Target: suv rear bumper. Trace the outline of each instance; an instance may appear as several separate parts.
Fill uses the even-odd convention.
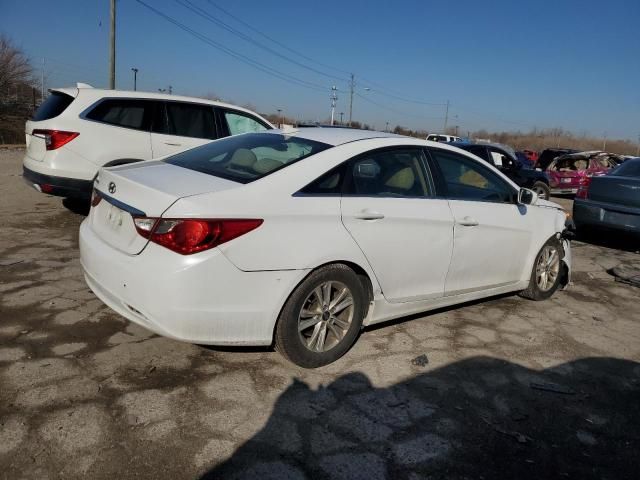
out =
[[[89,180],[84,180],[47,175],[36,172],[23,166],[23,177],[26,183],[37,190],[43,193],[64,197],[81,198],[89,198],[91,194],[93,186],[93,181]]]

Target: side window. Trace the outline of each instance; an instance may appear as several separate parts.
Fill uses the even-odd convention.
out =
[[[422,165],[422,152],[417,149],[398,149],[396,150],[386,150],[361,156],[349,161],[347,169],[347,181],[343,193],[353,195],[403,197],[423,197],[432,195]]]
[[[476,161],[458,154],[441,150],[430,150],[431,155],[440,170],[446,191],[440,193],[452,199],[506,203],[512,203],[515,192],[511,187],[496,175]]]
[[[471,153],[479,157],[488,162],[493,163],[491,158],[490,158],[487,150],[486,147],[482,146],[476,146],[478,147],[473,147],[469,148],[470,153]]]
[[[149,130],[149,120],[154,102],[132,99],[106,99],[100,103],[87,114],[86,118],[97,121],[126,128],[145,130]]]
[[[238,112],[224,111],[224,116],[227,123],[230,135],[234,135],[251,132],[259,132],[267,130],[267,127],[251,117]]]
[[[348,162],[345,162],[326,173],[299,191],[304,194],[319,195],[340,195],[342,191],[342,187],[347,167]]]
[[[211,106],[188,103],[176,102],[165,102],[166,107],[167,133],[173,135],[188,137],[208,139],[217,139],[213,107]]]

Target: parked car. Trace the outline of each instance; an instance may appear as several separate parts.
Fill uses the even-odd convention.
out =
[[[613,169],[606,175],[594,177],[588,177],[578,190],[573,205],[573,216],[578,232],[590,228],[596,227],[607,228],[640,234],[640,157],[627,160]]]
[[[463,140],[460,137],[452,135],[440,134],[429,134],[426,139],[430,141],[447,143],[454,142],[459,142]]]
[[[617,160],[613,160],[618,156],[609,153],[598,151],[589,151],[562,155],[557,157],[547,166],[546,170],[549,180],[552,194],[575,194],[588,177],[603,175],[618,164]]]
[[[241,133],[272,129],[273,125],[257,114],[241,107],[203,99],[164,94],[96,89],[79,83],[78,87],[54,89],[26,124],[26,152],[23,162],[23,175],[26,181],[41,192],[66,197],[90,197],[94,176],[100,167],[154,159],[207,143],[215,139]]]
[[[309,128],[296,130],[253,133],[221,139],[153,163],[102,168],[96,180],[92,207],[80,230],[81,262],[88,285],[103,302],[128,319],[162,335],[197,344],[271,345],[300,367],[317,367],[335,361],[351,347],[363,326],[466,301],[514,291],[534,300],[547,299],[567,279],[570,268],[570,245],[562,238],[566,215],[558,205],[539,199],[535,193],[518,187],[501,172],[472,155],[449,146],[380,132],[344,129]]]
[[[535,168],[544,171],[555,158],[562,155],[573,153],[577,153],[579,151],[574,149],[560,148],[549,148],[544,150],[540,153],[538,158],[535,164]]]
[[[532,150],[526,149],[525,149],[521,151],[527,158],[531,163],[535,165],[539,157],[539,156],[538,152]]]
[[[550,197],[549,179],[545,173],[526,167],[516,157],[516,153],[509,146],[492,143],[478,143],[474,144],[453,142],[452,145],[472,153],[497,168],[519,186],[534,190],[540,198],[549,199]]]
[[[523,167],[529,169],[533,169],[535,165],[535,162],[532,162],[528,156],[521,151],[516,151],[515,153],[517,161],[522,164]]]

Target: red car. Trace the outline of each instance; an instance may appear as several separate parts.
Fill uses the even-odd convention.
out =
[[[538,152],[532,150],[524,149],[526,150],[522,150],[523,154],[529,159],[529,161],[535,165],[538,159]]]
[[[550,163],[546,169],[552,194],[575,194],[580,186],[584,183],[587,177],[603,175],[622,161],[619,156],[601,151],[589,151],[587,152],[572,153],[559,156]]]

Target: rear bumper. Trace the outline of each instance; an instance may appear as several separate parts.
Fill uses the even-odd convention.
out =
[[[53,176],[36,172],[24,166],[23,167],[23,178],[28,185],[43,193],[64,197],[72,197],[89,198],[93,187],[93,181]]]
[[[220,250],[216,249],[189,256],[183,256],[150,242],[140,255],[127,255],[112,248],[94,233],[86,219],[80,227],[80,254],[86,282],[93,292],[108,306],[127,319],[161,335],[189,343],[219,345],[271,345],[276,321],[282,307],[291,292],[308,272],[303,270],[244,272],[233,265]]]
[[[583,226],[613,229],[640,234],[640,209],[631,209],[627,208],[621,209],[617,209],[613,206],[608,208],[606,204],[591,202],[588,200],[575,199],[573,207],[573,219],[578,227]]]

